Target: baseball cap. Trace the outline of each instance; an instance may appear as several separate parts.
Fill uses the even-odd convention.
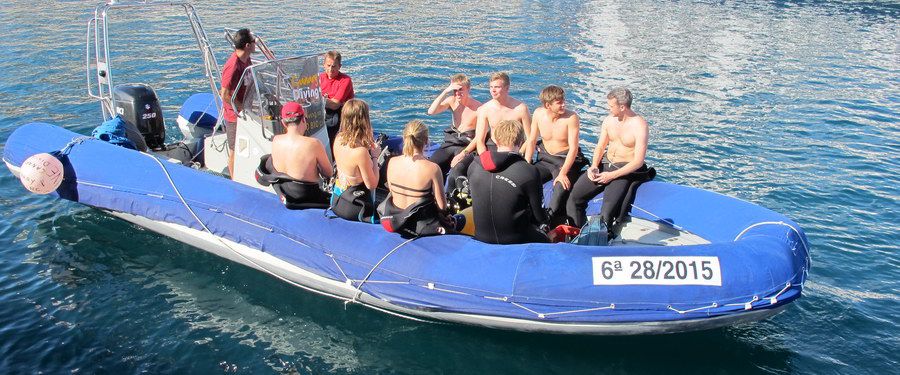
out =
[[[298,102],[291,101],[284,104],[281,111],[281,117],[283,121],[295,120],[305,115],[305,113],[302,107]]]

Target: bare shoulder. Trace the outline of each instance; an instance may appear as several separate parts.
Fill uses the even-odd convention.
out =
[[[629,121],[631,125],[637,127],[642,128],[646,128],[649,126],[647,121],[646,120],[643,116],[639,115],[635,116],[631,119]]]
[[[603,120],[601,124],[602,127],[605,127],[610,124],[614,122],[616,119],[615,117],[611,115],[607,115]]]
[[[493,99],[479,106],[478,110],[477,108],[477,113],[482,114],[486,113],[492,110],[496,107],[496,103]]]
[[[545,110],[547,109],[542,106],[535,109],[532,116],[534,120],[537,120],[539,117],[544,116],[545,116],[547,111]]]
[[[447,96],[449,97],[445,97],[443,101],[440,103],[443,105],[452,106],[453,103],[455,98],[452,96]]]
[[[311,148],[315,150],[322,149],[324,150],[324,146],[320,140],[310,137],[305,136],[302,138],[306,145]]]
[[[514,108],[517,110],[527,114],[528,113],[528,109],[527,104],[524,103],[524,102],[517,100],[519,99],[513,99],[518,103],[515,103]]]

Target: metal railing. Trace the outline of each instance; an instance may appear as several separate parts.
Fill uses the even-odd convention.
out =
[[[99,100],[104,119],[109,119],[115,114],[112,93],[115,86],[113,78],[113,71],[110,61],[110,50],[108,29],[109,23],[109,12],[114,9],[138,8],[152,11],[170,8],[181,8],[187,17],[199,49],[201,50],[205,74],[211,90],[220,108],[222,102],[218,91],[220,75],[219,67],[199,17],[190,3],[178,1],[131,1],[125,2],[111,1],[96,7],[93,18],[87,22],[86,43],[86,79],[88,96]],[[93,45],[93,55],[90,53]]]

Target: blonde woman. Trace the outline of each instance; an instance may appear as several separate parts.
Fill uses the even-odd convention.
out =
[[[378,207],[382,225],[387,231],[400,233],[403,237],[416,237],[446,233],[452,227],[451,220],[446,213],[447,205],[443,188],[443,175],[440,167],[425,157],[423,151],[428,141],[428,127],[418,119],[408,123],[403,132],[403,154],[390,160],[387,170],[387,185],[391,195]]]
[[[337,171],[337,176],[331,200],[332,211],[338,216],[348,220],[375,223],[376,219],[374,196],[373,190],[379,185],[379,172],[376,160],[382,151],[375,143],[369,116],[369,107],[363,100],[351,99],[345,103],[341,112],[340,129],[336,136],[333,153]]]

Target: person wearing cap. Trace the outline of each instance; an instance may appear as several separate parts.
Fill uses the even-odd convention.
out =
[[[282,173],[296,180],[298,189],[290,189],[297,196],[288,197],[293,201],[299,203],[328,203],[328,196],[321,188],[319,183],[322,177],[330,178],[333,172],[323,144],[319,140],[305,135],[307,124],[304,110],[299,103],[292,101],[283,105],[281,112],[281,119],[286,130],[285,134],[273,136],[271,159],[274,171]]]
[[[256,49],[255,38],[248,29],[244,28],[237,31],[233,40],[235,51],[226,62],[222,71],[220,96],[223,102],[223,115],[229,153],[228,158],[228,165],[229,175],[234,179],[234,159],[237,119],[237,114],[242,111],[244,95],[249,81],[245,81],[245,86],[237,87],[245,69],[251,65],[250,56]],[[235,100],[231,101],[233,95]]]
[[[351,78],[346,74],[340,72],[342,57],[340,53],[334,50],[326,52],[323,65],[324,72],[320,74],[320,85],[321,91],[325,99],[326,114],[325,121],[331,145],[333,148],[336,136],[340,128],[341,116],[341,110],[344,104],[349,100],[355,97]]]

